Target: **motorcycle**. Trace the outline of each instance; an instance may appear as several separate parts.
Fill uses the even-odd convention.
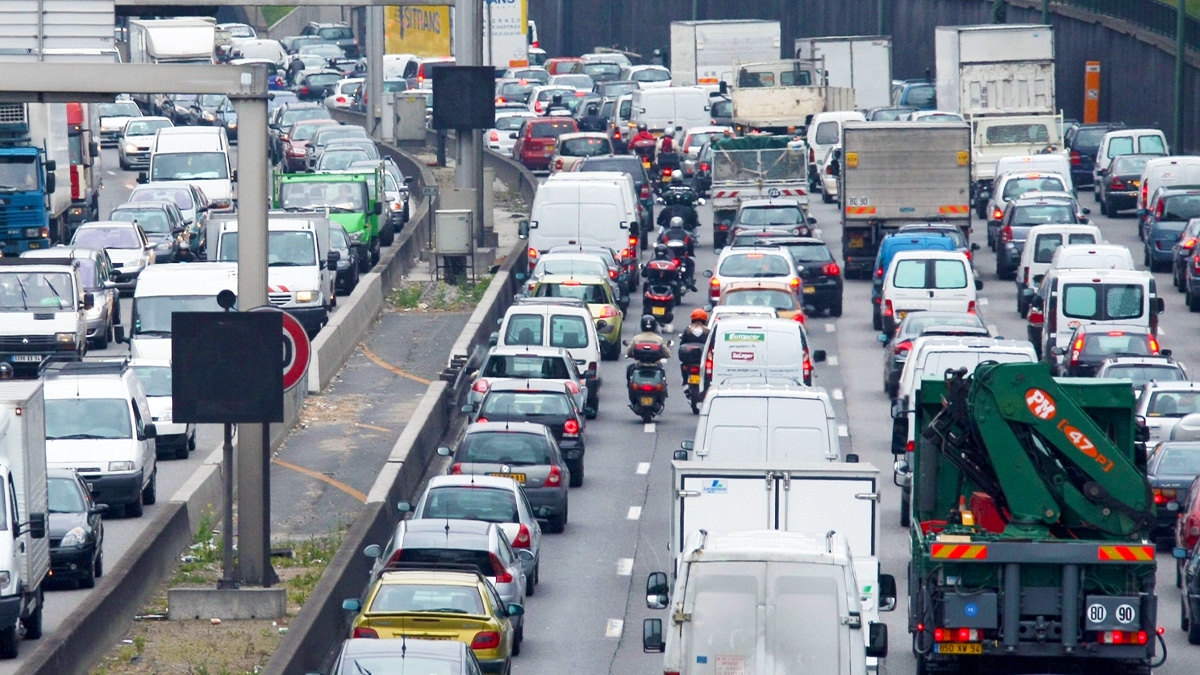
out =
[[[701,374],[700,370],[705,343],[696,342],[680,343],[679,354],[681,371],[685,382],[685,396],[689,402],[693,414],[698,414],[704,397],[700,390]]]
[[[689,242],[677,239],[668,239],[662,242],[669,250],[679,270],[682,286],[692,291],[696,291],[694,273],[695,262],[689,251]]]
[[[644,168],[648,173],[652,166],[655,148],[655,141],[651,140],[642,140],[630,144],[630,151],[641,159]]]
[[[677,296],[673,285],[662,283],[649,283],[643,292],[643,309],[655,318],[661,326],[669,325],[673,320],[673,310],[677,303]]]
[[[668,394],[665,368],[661,365],[665,357],[665,352],[662,345],[653,342],[635,343],[632,358],[634,362],[627,371],[627,388],[630,402],[629,407],[647,423],[662,413]],[[667,346],[674,344],[668,340]],[[622,343],[628,345],[628,340]]]

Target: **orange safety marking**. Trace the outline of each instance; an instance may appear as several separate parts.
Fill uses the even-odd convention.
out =
[[[943,205],[939,207],[939,214],[967,214],[969,210],[969,205]]]
[[[987,545],[951,544],[938,544],[936,543],[932,545],[931,556],[938,559],[966,559],[981,560],[987,558]]]
[[[1150,562],[1155,561],[1154,548],[1150,546],[1100,546],[1098,549],[1098,559],[1102,561],[1141,562]]]

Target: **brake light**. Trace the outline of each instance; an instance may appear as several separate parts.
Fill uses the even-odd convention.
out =
[[[488,419],[483,417],[480,417],[476,419],[477,424],[478,423],[486,423],[489,421]]]
[[[631,235],[628,239],[628,244],[631,249],[637,246],[638,242],[638,237]]]
[[[563,162],[561,158],[559,158],[556,162],[556,167],[555,165],[556,170],[561,170],[563,167]]]
[[[449,475],[462,475],[462,468],[461,463],[455,462],[451,467],[449,471]]]
[[[840,267],[835,263],[827,263],[822,269],[822,274],[829,276],[836,276],[840,275]]]
[[[1143,182],[1142,186],[1141,193],[1140,205],[1144,208],[1146,204],[1147,200],[1148,192],[1148,187],[1146,182]]]
[[[672,174],[672,169],[667,168],[663,170],[662,175],[663,180],[665,181],[670,179]]]
[[[707,379],[711,379],[713,371],[713,354],[711,348],[706,355],[705,364],[705,373]]]
[[[1126,186],[1125,182],[1121,179],[1117,177],[1113,177],[1110,184],[1110,189],[1115,190],[1125,190]]]
[[[1022,282],[1025,287],[1029,285],[1030,267],[1025,267],[1023,271],[1023,277]]]
[[[551,465],[549,474],[548,475],[544,482],[544,487],[555,487],[561,485],[562,479],[562,473],[560,469],[557,465]]]
[[[889,317],[894,316],[894,310],[892,301],[889,299],[885,299],[883,302],[883,309],[882,314]]]
[[[709,164],[706,162],[700,162],[699,167],[700,171],[707,172],[709,169]]]
[[[651,191],[649,185],[643,184],[640,191],[640,199],[649,199],[651,196]]]
[[[878,279],[883,277],[884,270],[882,266],[881,266],[876,269],[874,277]]]
[[[369,638],[378,639],[379,636],[376,630],[366,627],[355,627],[352,636],[354,638]]]
[[[564,425],[564,435],[574,436],[579,434],[580,428],[579,422],[573,419],[568,419]]]
[[[520,524],[518,533],[512,544],[512,548],[529,548],[531,544],[531,539],[528,527],[524,524]]]
[[[806,316],[802,311],[793,315],[792,319],[797,322],[803,325],[806,325]]]
[[[307,95],[309,92],[309,86],[305,85],[301,87],[300,92],[303,95]]]
[[[1128,644],[1146,645],[1148,639],[1148,633],[1145,631],[1101,631],[1097,637],[1099,644],[1121,645]]]
[[[618,273],[616,269],[609,269],[609,275],[610,279],[616,279],[618,275]]]
[[[1151,336],[1148,340],[1148,344],[1150,351],[1154,354],[1159,354],[1159,344],[1155,337]]]
[[[490,558],[493,568],[493,573],[496,579],[495,583],[499,584],[504,583],[513,583],[513,577],[504,566],[498,557],[494,554],[490,554]]]
[[[969,301],[967,310],[968,314],[976,314],[977,308],[975,300]]]
[[[1154,214],[1155,218],[1160,219],[1164,216],[1165,210],[1165,206],[1164,201],[1160,199],[1156,206]]]
[[[807,350],[804,357],[803,368],[803,372],[804,378],[806,382],[810,381],[813,369],[813,365],[808,353],[807,354]]]
[[[906,446],[906,452],[910,453],[915,451],[915,442],[912,440],[908,440]]]
[[[789,284],[794,290],[799,288],[800,284],[800,278],[794,277],[789,280]]]
[[[972,251],[968,249],[964,251],[964,254],[968,261],[972,261]]]
[[[543,102],[541,101],[536,101],[534,106],[535,112],[539,112],[539,113],[543,111]]]
[[[815,163],[816,161],[815,152],[815,148],[809,147],[809,154],[808,159],[809,163]]]
[[[1192,263],[1193,273],[1200,274],[1200,254],[1193,257]]]
[[[613,135],[613,139],[615,140],[619,140],[622,138],[621,133],[618,129],[614,129]]]
[[[1080,357],[1084,344],[1084,338],[1078,337],[1072,346],[1070,357],[1070,365],[1074,366],[1078,365]]]
[[[993,210],[992,215],[992,220],[998,221],[1002,219],[1003,215],[1003,211],[998,207]]]
[[[485,393],[490,389],[490,384],[486,378],[478,378],[472,387],[472,390],[478,393]]]
[[[1081,154],[1077,151],[1071,151],[1070,156],[1070,164],[1076,166],[1081,165],[1082,161]]]
[[[710,281],[710,297],[713,299],[718,299],[720,295],[720,283],[718,278],[714,276]]]
[[[484,631],[476,634],[472,641],[471,646],[472,650],[487,650],[496,649],[500,644],[500,636],[499,632],[493,631]]]
[[[903,354],[907,354],[911,350],[912,344],[912,340],[904,340],[896,345],[894,352],[894,354],[898,356]]]
[[[346,104],[347,100],[344,96],[340,96],[336,97],[336,103]]]
[[[1028,313],[1028,320],[1030,325],[1035,326],[1039,326],[1043,324],[1044,320],[1044,316],[1041,308],[1036,306],[1031,306]]]
[[[1013,233],[1011,225],[1006,225],[1002,230],[1001,235],[1002,241],[1007,242],[1013,241]]]
[[[502,97],[497,97],[496,100],[496,104],[503,104],[507,101]]]
[[[1191,249],[1195,247],[1197,242],[1197,238],[1193,237],[1188,239],[1181,244],[1181,248],[1186,249]]]

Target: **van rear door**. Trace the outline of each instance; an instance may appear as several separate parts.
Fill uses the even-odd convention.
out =
[[[740,462],[753,461],[767,461],[767,455],[761,451],[767,443],[768,407],[763,405],[764,397],[719,396],[713,398],[707,417],[708,425],[701,445],[697,447],[697,457],[703,459]]]
[[[818,398],[768,397],[767,402],[767,419],[768,441],[766,459],[773,462],[780,461],[814,463],[839,460],[840,454],[836,435],[836,425],[828,418],[833,414],[824,401]]]

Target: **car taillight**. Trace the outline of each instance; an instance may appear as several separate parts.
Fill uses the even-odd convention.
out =
[[[840,267],[835,263],[827,263],[822,269],[822,274],[829,276],[836,276],[840,275]]]
[[[720,292],[720,282],[717,277],[713,277],[710,281],[710,295],[713,299],[719,298]]]
[[[894,310],[892,301],[889,299],[883,300],[883,307],[882,312],[883,316],[894,316]]]
[[[620,132],[619,129],[614,129],[613,134],[613,139],[616,140],[621,140],[622,137]]]
[[[1103,631],[1097,634],[1097,640],[1099,644],[1122,645],[1129,644],[1146,645],[1149,638],[1147,631],[1125,631],[1115,630],[1113,631]]]
[[[1044,317],[1041,307],[1033,306],[1029,308],[1028,316],[1028,321],[1030,325],[1037,326],[1042,325],[1044,321]]]
[[[472,390],[478,393],[485,393],[490,389],[490,384],[486,378],[478,378],[472,387]]]
[[[489,421],[488,419],[483,417],[480,417],[476,419],[477,424],[478,423],[486,423]]]
[[[347,99],[343,96],[339,96],[335,99],[337,103],[343,104],[347,103]]]
[[[1082,159],[1080,153],[1077,151],[1071,151],[1070,156],[1070,164],[1076,166],[1081,165]]]
[[[621,255],[622,259],[630,259],[634,257],[634,248],[626,248],[621,250]]]
[[[452,475],[462,475],[462,467],[461,463],[456,462],[450,467],[449,474]]]
[[[1165,211],[1165,205],[1164,201],[1160,199],[1155,208],[1154,217],[1157,219],[1162,219],[1164,215]]]
[[[1151,353],[1156,355],[1160,353],[1159,344],[1154,336],[1148,337],[1148,345]]]
[[[518,533],[513,542],[512,543],[512,548],[529,548],[531,545],[531,538],[529,528],[524,524],[520,524]]]
[[[1197,238],[1193,237],[1186,240],[1181,244],[1181,248],[1186,249],[1191,249],[1195,247],[1197,242]]]
[[[1084,344],[1084,338],[1078,337],[1072,346],[1070,357],[1070,365],[1074,366],[1078,365],[1080,357]]]
[[[1121,179],[1117,177],[1113,177],[1110,184],[1110,190],[1125,190],[1126,186],[1125,182]]]
[[[707,172],[709,169],[709,164],[706,162],[700,162],[699,167],[700,171]]]
[[[971,261],[972,257],[972,251],[968,249],[964,251],[964,254],[968,261]]]
[[[489,140],[495,142],[499,142],[499,135],[497,131],[494,130],[489,133]]]
[[[706,356],[705,363],[705,370],[706,378],[711,379],[714,364],[712,351],[710,350]]]
[[[640,199],[649,199],[651,196],[651,191],[648,185],[643,184],[640,191]]]
[[[495,583],[500,584],[513,583],[513,577],[495,554],[490,554],[490,558],[493,568],[493,574],[496,580]]]
[[[897,356],[904,354],[906,354],[911,350],[912,344],[912,340],[904,340],[896,345],[894,352]]]
[[[662,177],[664,181],[669,181],[671,177],[672,173],[672,169],[667,168],[662,171]]]
[[[580,428],[579,422],[573,419],[570,419],[565,422],[563,432],[564,430],[564,435],[572,435],[570,436],[578,435]]]
[[[369,638],[378,639],[379,636],[376,630],[366,627],[355,627],[352,636],[354,638]]]
[[[563,162],[561,158],[557,160],[556,161],[555,166],[556,170],[561,170],[563,167]]]
[[[1142,186],[1141,193],[1140,205],[1144,208],[1146,204],[1148,192],[1147,182],[1143,182]]]
[[[562,484],[562,473],[560,469],[557,465],[551,465],[549,473],[544,482],[544,487],[556,487]]]
[[[1192,263],[1193,273],[1200,274],[1200,255],[1193,256]]]
[[[815,153],[815,149],[810,147],[809,152],[808,159],[809,163],[815,163],[816,161]]]
[[[794,291],[800,287],[800,278],[794,277],[789,280],[789,284]]]
[[[628,244],[631,250],[638,245],[638,237],[632,235],[628,237]]]
[[[884,270],[882,266],[881,266],[876,269],[874,276],[877,280],[883,277]]]
[[[599,318],[605,319],[610,318],[617,316],[617,309],[610,305],[604,305],[601,309]]]
[[[1001,235],[1002,241],[1007,242],[1013,241],[1013,233],[1011,225],[1006,225],[1002,230]]]
[[[906,452],[912,453],[915,449],[915,442],[912,440],[908,440],[906,446]]]
[[[810,380],[812,374],[813,368],[812,362],[810,358],[808,353],[806,352],[804,357],[803,366],[803,375],[806,381]]]
[[[971,314],[976,314],[977,308],[976,301],[972,300],[968,303],[967,313]]]
[[[803,325],[806,325],[806,315],[801,311],[792,316],[793,320]]]
[[[535,111],[539,113],[543,111],[543,103],[540,101],[536,101],[534,107]]]
[[[616,279],[618,275],[618,271],[615,269],[609,269],[609,275],[610,279]]]
[[[1023,277],[1022,282],[1025,287],[1029,285],[1030,267],[1025,267],[1023,271]]]
[[[496,649],[500,644],[500,634],[496,631],[484,631],[476,634],[472,641],[471,646],[472,650],[487,650]],[[510,583],[511,581],[504,583]]]
[[[992,220],[998,221],[1002,219],[1003,215],[1003,211],[999,208],[995,208],[992,213]]]

